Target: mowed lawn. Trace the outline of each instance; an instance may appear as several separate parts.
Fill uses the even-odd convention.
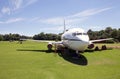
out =
[[[24,44],[19,44],[16,42],[0,42],[0,79],[120,79],[120,49],[116,49],[100,51],[88,52],[82,53],[81,58],[82,59],[67,59],[57,54],[55,54],[52,52],[47,52],[47,46],[46,48],[47,43],[33,42],[26,41],[22,43]],[[119,45],[120,45],[120,44],[116,44]]]

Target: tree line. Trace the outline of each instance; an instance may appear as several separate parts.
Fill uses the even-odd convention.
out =
[[[61,40],[61,34],[46,33],[42,32],[38,34],[33,36],[33,39],[36,40]]]
[[[32,39],[32,37],[27,36],[18,34],[14,34],[10,33],[8,34],[3,34],[5,35],[1,34],[0,35],[0,41],[17,41],[21,39]]]
[[[113,38],[113,41],[111,39],[111,42],[116,42],[120,42],[120,28],[118,29],[114,29],[110,27],[108,27],[104,30],[96,31],[92,31],[91,29],[87,30],[89,31],[87,32],[90,38],[90,40],[102,39],[107,38]],[[109,40],[109,42],[110,42],[110,41]]]
[[[6,41],[15,40],[16,41],[22,39],[27,39],[42,40],[61,40],[61,37],[62,33],[58,34],[48,33],[40,32],[42,33],[37,34],[32,37],[22,35],[16,34],[10,34],[12,33],[8,34],[3,34],[5,35],[0,34],[0,41]],[[107,38],[114,38],[114,40],[112,41],[108,41],[111,42],[120,42],[120,28],[118,29],[114,29],[110,27],[108,27],[103,30],[98,31],[94,31],[90,29],[87,31],[89,32],[87,32],[90,38],[90,40],[102,39]]]

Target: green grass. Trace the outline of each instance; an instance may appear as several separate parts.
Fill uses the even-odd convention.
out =
[[[50,53],[45,52],[47,43],[32,42],[26,41],[27,42],[23,42],[23,44],[19,44],[16,42],[0,42],[0,79],[120,79],[120,49],[116,49],[101,51],[88,52],[82,53],[82,55],[84,58],[85,59],[81,58],[81,60],[75,60],[78,62],[86,62],[86,65],[78,64],[62,57],[56,54]],[[120,44],[116,44],[119,45],[120,45]]]

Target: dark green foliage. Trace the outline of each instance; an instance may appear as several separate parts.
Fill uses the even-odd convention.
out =
[[[90,38],[90,40],[102,39],[109,38],[113,38],[114,40],[105,41],[103,42],[109,43],[120,42],[120,29],[112,29],[111,27],[107,27],[105,30],[95,31],[90,30],[92,29],[88,30],[88,34]]]
[[[60,34],[56,35],[58,34],[46,33],[46,34],[43,32],[41,32],[41,33],[33,36],[33,39],[36,40],[56,40],[56,41],[61,39],[61,35]]]
[[[120,43],[120,28],[118,31],[118,39]]]
[[[22,35],[22,36],[18,34],[13,34],[9,33],[11,34],[0,35],[0,41],[16,41],[22,39],[30,39],[31,37],[26,36]]]
[[[0,41],[3,41],[3,37],[4,36],[0,35]]]

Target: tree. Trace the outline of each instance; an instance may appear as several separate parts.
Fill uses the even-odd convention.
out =
[[[107,27],[105,30],[106,35],[109,39],[111,36],[111,34],[113,30],[111,27]]]
[[[21,39],[19,38],[26,39],[30,39],[31,37],[26,36],[22,36],[18,34],[16,34],[8,33],[10,34],[0,35],[0,39],[2,39],[4,41],[16,41]]]
[[[111,32],[111,37],[117,39],[118,37],[118,33],[117,29],[113,29],[112,34]]]
[[[60,35],[50,33],[46,33],[46,34],[43,32],[42,32],[38,34],[33,36],[33,39],[38,40],[60,40],[61,39]]]
[[[95,31],[90,30],[92,29],[88,30],[88,32],[87,32],[90,38],[90,40],[101,39],[110,38],[114,38],[114,41],[108,41],[107,42],[113,43],[115,40],[115,42],[119,42],[118,41],[120,42],[120,27],[119,29],[112,29],[111,27],[107,27],[105,30]]]
[[[3,41],[3,37],[4,36],[0,35],[0,41]]]
[[[120,27],[118,30],[118,39],[120,43]]]
[[[7,34],[6,34],[3,36],[4,40],[5,41],[9,41],[10,40],[10,36]]]
[[[88,32],[87,32],[90,38],[90,40],[93,40],[94,39],[93,35],[93,31],[90,29],[89,28]]]

